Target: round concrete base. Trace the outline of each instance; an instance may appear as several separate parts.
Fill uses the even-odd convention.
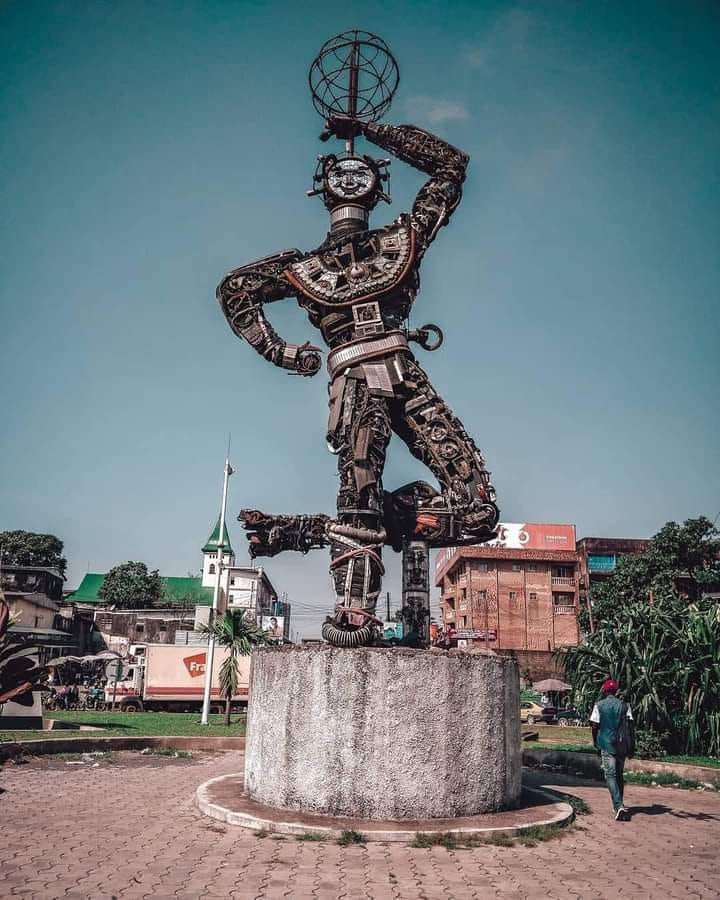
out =
[[[307,813],[371,820],[453,818],[516,808],[520,798],[521,770],[518,667],[514,659],[493,654],[368,647],[354,649],[294,645],[253,650],[246,744],[245,783],[248,796],[260,804]]]
[[[521,796],[521,805],[514,810],[468,817],[380,821],[307,814],[285,809],[274,808],[254,801],[244,791],[244,778],[242,774],[233,774],[215,778],[201,785],[196,792],[195,803],[204,814],[232,826],[253,830],[294,836],[313,835],[332,840],[339,838],[345,830],[361,833],[365,841],[400,842],[412,842],[420,834],[452,834],[459,838],[480,837],[490,838],[501,835],[512,836],[531,828],[550,825],[557,826],[568,824],[573,818],[573,807],[548,792],[524,787]]]

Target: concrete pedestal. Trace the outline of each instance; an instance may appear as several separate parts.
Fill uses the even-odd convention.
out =
[[[450,818],[514,808],[519,804],[521,777],[518,668],[514,660],[491,655],[392,648],[341,649],[328,646],[260,648],[253,651],[246,751],[245,788],[251,799],[268,805],[314,813],[370,819]]]

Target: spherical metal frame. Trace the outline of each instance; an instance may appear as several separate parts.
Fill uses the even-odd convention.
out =
[[[378,36],[366,31],[355,29],[338,34],[324,43],[311,66],[308,78],[314,107],[321,116],[326,119],[336,116],[349,116],[361,122],[377,121],[388,111],[399,82],[399,71],[397,63],[385,41]],[[356,47],[358,53],[356,62],[358,75],[355,94],[356,106],[353,111],[351,101],[352,90],[351,82],[352,54]]]

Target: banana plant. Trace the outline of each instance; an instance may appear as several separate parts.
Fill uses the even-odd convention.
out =
[[[33,644],[21,637],[13,634],[10,630],[11,625],[17,621],[17,617],[11,616],[8,605],[0,594],[0,708],[6,702],[11,700],[24,706],[32,706],[33,700],[32,691],[42,689],[45,672],[38,664],[33,654],[36,650]]]

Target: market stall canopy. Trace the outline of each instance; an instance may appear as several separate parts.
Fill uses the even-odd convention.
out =
[[[553,692],[567,691],[571,690],[571,686],[557,679],[551,679],[553,678],[533,683],[533,689],[542,693]]]
[[[56,666],[71,662],[80,662],[78,663],[111,660],[120,658],[118,654],[112,651],[103,651],[97,654],[81,656],[75,656],[71,655],[54,658],[47,663],[48,666]]]

